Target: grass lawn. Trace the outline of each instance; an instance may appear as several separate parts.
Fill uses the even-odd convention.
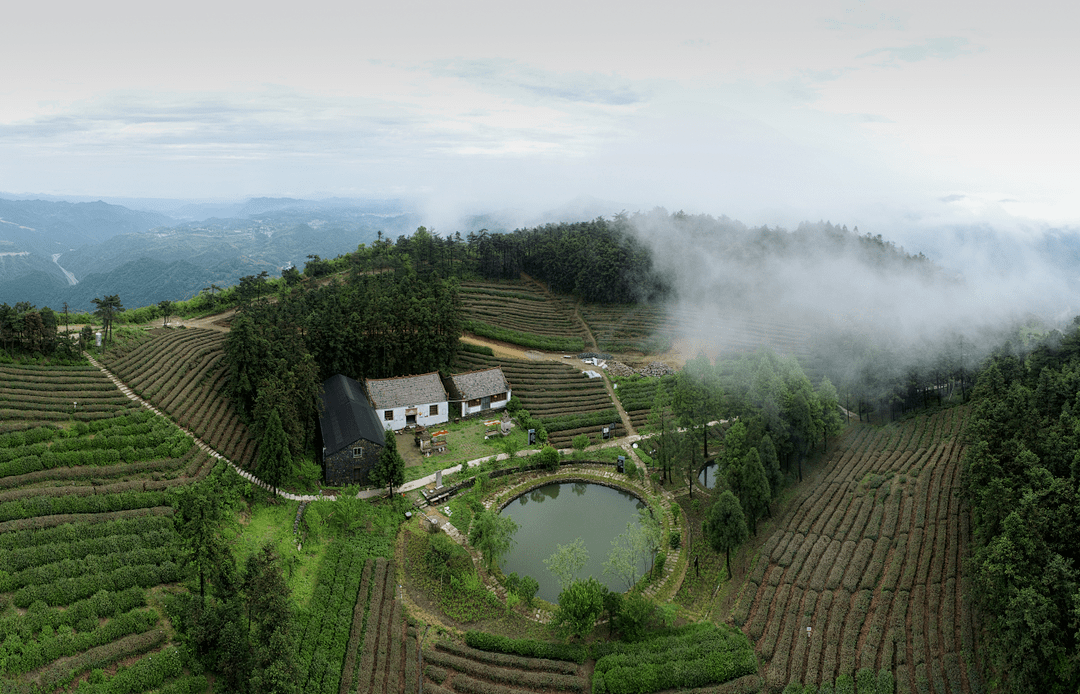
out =
[[[406,462],[405,479],[410,481],[430,475],[438,470],[453,466],[467,461],[499,454],[505,452],[507,444],[517,450],[527,447],[527,433],[519,429],[515,426],[507,437],[484,440],[485,426],[482,419],[471,419],[457,423],[448,423],[444,428],[450,432],[447,438],[448,449],[446,453],[425,458],[420,453],[411,434],[398,435],[397,442],[399,451]]]
[[[285,576],[297,605],[306,605],[314,589],[315,577],[330,538],[322,542],[307,539],[301,551],[297,551],[292,529],[299,503],[295,501],[272,504],[259,501],[250,506],[247,512],[240,518],[239,531],[233,543],[233,548],[240,570],[248,558],[268,542],[272,543],[283,562]]]

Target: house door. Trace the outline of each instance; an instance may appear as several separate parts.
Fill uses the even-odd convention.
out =
[[[486,397],[481,397],[481,409],[484,410],[490,409],[491,404],[491,400],[490,396]]]
[[[417,416],[417,408],[411,408],[406,410],[406,425],[415,425]]]

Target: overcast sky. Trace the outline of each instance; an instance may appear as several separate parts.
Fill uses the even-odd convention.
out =
[[[435,216],[484,207],[555,206],[582,194],[625,203],[630,210],[661,206],[739,218],[749,224],[795,224],[800,218],[877,226],[961,222],[1078,224],[1080,218],[1080,129],[1077,118],[1080,51],[1075,35],[1080,4],[1061,2],[999,4],[923,2],[574,2],[242,2],[190,0],[166,4],[109,1],[8,3],[0,62],[0,190],[18,193],[215,198],[263,195],[424,197]]]

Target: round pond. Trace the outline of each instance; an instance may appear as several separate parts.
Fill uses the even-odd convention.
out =
[[[566,546],[581,536],[589,553],[589,561],[579,574],[580,579],[592,576],[612,590],[625,591],[628,587],[618,577],[603,572],[614,539],[627,530],[627,523],[638,524],[638,509],[645,508],[645,504],[627,492],[597,484],[578,482],[551,483],[532,490],[512,500],[500,513],[515,520],[519,528],[514,537],[516,544],[502,564],[504,574],[514,573],[535,578],[540,586],[536,596],[556,604],[560,588],[558,581],[548,570],[543,560],[553,555],[559,544]],[[643,561],[639,567],[638,576],[643,575],[647,564]]]

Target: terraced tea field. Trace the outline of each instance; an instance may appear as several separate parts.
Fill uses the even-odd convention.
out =
[[[433,694],[445,694],[449,692],[459,692],[463,694],[524,694],[537,691],[554,692],[586,692],[587,681],[582,668],[577,662],[510,655],[480,650],[442,639],[423,651],[424,673],[423,691]]]
[[[755,643],[768,686],[777,691],[792,681],[816,684],[863,671],[893,673],[897,693],[922,692],[953,694],[984,691],[969,602],[965,597],[962,558],[966,555],[970,531],[969,518],[959,499],[962,444],[960,438],[968,408],[957,407],[882,428],[853,427],[810,491],[793,500],[761,550],[730,617]]]
[[[527,348],[554,351],[581,352],[586,346],[587,331],[568,300],[547,294],[531,282],[519,281],[494,283],[469,281],[461,284],[461,302],[467,330],[479,336],[520,345]]]
[[[594,442],[599,442],[602,428],[613,423],[617,426],[612,432],[612,436],[624,436],[626,432],[601,378],[590,379],[579,370],[568,365],[553,361],[511,360],[470,353],[459,353],[454,369],[464,371],[500,366],[511,386],[512,393],[533,416],[541,419],[549,435],[550,442],[557,447],[567,448],[575,435],[586,433],[593,437]]]
[[[124,354],[106,355],[103,359],[106,366],[132,390],[200,438],[214,449],[242,467],[249,469],[253,466],[257,452],[257,442],[249,436],[247,428],[235,411],[232,404],[222,393],[227,375],[223,365],[225,333],[206,329],[156,330],[153,338]]]
[[[764,346],[782,354],[797,355],[806,353],[810,337],[807,331],[797,327],[795,322],[785,322],[735,314],[718,316],[680,308],[651,305],[611,305],[589,304],[579,307],[580,314],[592,332],[599,350],[612,353],[641,352],[645,354],[658,353],[670,349],[675,339],[700,335],[707,343],[723,352],[751,351]]]
[[[0,689],[13,692],[56,691],[90,671],[123,662],[130,667],[114,675],[98,674],[78,691],[204,691],[206,679],[182,674],[179,651],[168,645],[170,629],[151,602],[159,587],[180,579],[179,552],[167,497],[171,488],[208,474],[212,460],[175,426],[134,405],[98,370],[92,367],[3,366],[4,433],[0,435]]]

